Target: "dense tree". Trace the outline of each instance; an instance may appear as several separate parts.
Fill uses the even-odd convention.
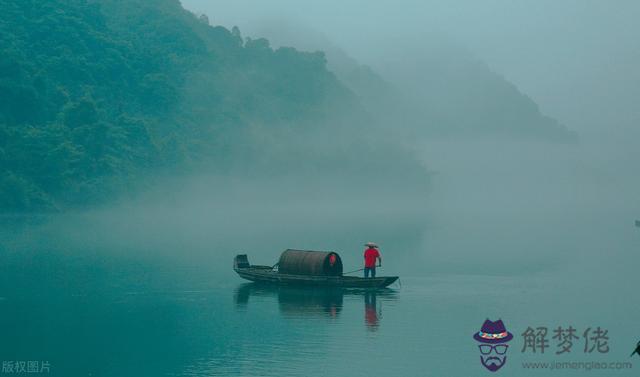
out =
[[[50,0],[9,0],[0,2],[0,112],[0,209],[14,211],[56,209],[102,202],[140,182],[145,174],[174,166],[187,169],[202,161],[209,161],[209,168],[225,171],[241,162],[264,161],[266,134],[277,145],[277,135],[305,132],[321,125],[329,133],[340,132],[351,123],[363,124],[367,117],[354,95],[328,70],[323,53],[304,53],[291,48],[273,49],[265,39],[243,39],[239,30],[211,26],[201,18],[183,9],[178,0]]]

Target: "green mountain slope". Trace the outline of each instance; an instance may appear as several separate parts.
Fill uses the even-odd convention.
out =
[[[95,0],[8,0],[0,3],[0,136],[0,209],[7,211],[54,209],[106,202],[121,193],[134,190],[147,175],[173,168],[183,172],[205,168],[218,172],[228,172],[240,166],[258,166],[265,171],[277,171],[279,162],[291,163],[287,143],[295,143],[294,158],[322,161],[314,169],[321,169],[327,156],[334,159],[351,143],[358,141],[368,118],[356,96],[329,71],[323,54],[299,52],[292,48],[271,48],[265,39],[243,39],[239,30],[214,27],[182,8],[178,0]],[[312,150],[296,142],[307,140],[315,132],[329,141],[330,148]],[[267,157],[272,159],[271,166],[265,167]]]

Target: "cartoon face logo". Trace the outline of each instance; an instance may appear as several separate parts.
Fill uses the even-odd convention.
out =
[[[501,319],[493,322],[488,319],[483,324],[480,331],[474,334],[473,338],[480,343],[479,345],[481,364],[490,371],[494,372],[500,369],[506,363],[508,346],[507,342],[513,338],[513,334],[507,331],[503,322]]]

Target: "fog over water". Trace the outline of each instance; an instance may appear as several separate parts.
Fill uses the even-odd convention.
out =
[[[515,1],[466,2],[406,1],[396,3],[279,1],[264,3],[241,1],[232,3],[186,0],[182,3],[194,12],[208,14],[211,24],[236,25],[249,37],[276,36],[275,45],[298,42],[305,50],[304,38],[314,32],[321,39],[341,49],[361,63],[369,65],[385,79],[400,87],[421,73],[411,61],[431,52],[433,43],[454,45],[467,50],[536,101],[543,113],[556,118],[580,136],[577,144],[561,144],[500,140],[428,140],[408,143],[424,160],[427,167],[434,172],[433,191],[428,194],[428,225],[449,233],[446,242],[428,235],[424,241],[443,263],[460,266],[471,260],[479,262],[484,252],[526,262],[549,263],[557,258],[566,263],[584,253],[603,254],[593,250],[569,250],[573,237],[565,235],[569,229],[584,237],[596,236],[597,232],[584,231],[582,221],[589,221],[596,230],[606,221],[626,229],[640,210],[640,176],[636,173],[640,150],[640,72],[632,67],[640,64],[640,46],[632,41],[640,31],[634,20],[640,9],[636,2],[619,2],[614,6],[593,1],[537,2]],[[399,124],[387,124],[391,130]],[[566,245],[558,250],[552,245]],[[296,30],[303,32],[297,39]]]
[[[577,141],[562,142],[510,137],[415,137],[391,123],[381,131],[408,150],[429,173],[429,186],[399,187],[392,176],[367,177],[316,173],[222,175],[204,173],[163,180],[161,186],[105,207],[53,215],[1,217],[0,222],[1,280],[0,317],[18,324],[4,334],[17,340],[1,345],[2,354],[13,360],[49,359],[62,375],[164,375],[293,376],[390,375],[467,376],[482,372],[473,336],[485,318],[503,318],[516,337],[509,355],[512,375],[548,375],[524,370],[517,363],[536,359],[520,352],[520,333],[528,326],[604,326],[610,330],[611,354],[592,356],[578,350],[570,356],[579,361],[626,361],[640,335],[636,319],[640,306],[635,288],[639,265],[640,229],[633,226],[640,215],[640,58],[639,2],[553,1],[441,1],[232,1],[182,0],[185,8],[208,15],[211,25],[239,26],[244,36],[258,37],[275,22],[320,34],[359,63],[367,65],[397,89],[406,89],[412,73],[410,61],[430,52],[420,48],[422,39],[459,46],[534,100],[543,112],[579,135]],[[338,250],[348,271],[359,269],[363,247],[365,241],[380,243],[384,263],[378,274],[402,276],[399,284],[373,297],[361,291],[328,295],[247,285],[230,269],[236,253],[248,253],[251,263],[273,265],[285,248]],[[636,375],[631,371],[615,372],[618,376]],[[323,135],[322,141],[331,144],[331,135]],[[540,359],[552,360],[553,352]],[[585,371],[566,371],[573,376]]]

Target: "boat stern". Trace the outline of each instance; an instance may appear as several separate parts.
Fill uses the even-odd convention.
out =
[[[248,258],[246,254],[239,254],[234,257],[233,265],[233,269],[236,271],[240,269],[250,268],[250,264],[248,260]]]

